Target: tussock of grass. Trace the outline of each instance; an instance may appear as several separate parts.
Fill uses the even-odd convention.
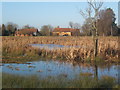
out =
[[[115,88],[116,86],[116,89],[118,85],[115,79],[115,78],[107,76],[103,76],[100,80],[96,81],[96,79],[92,77],[80,76],[79,76],[74,79],[69,79],[61,76],[53,77],[50,76],[45,78],[41,78],[35,75],[29,76],[24,76],[14,75],[3,73],[2,82],[3,89],[4,88],[102,88],[100,87],[105,88]]]

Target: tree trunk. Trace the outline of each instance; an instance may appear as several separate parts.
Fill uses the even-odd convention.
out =
[[[94,57],[96,57],[98,53],[98,38],[95,38],[95,44],[94,53]]]

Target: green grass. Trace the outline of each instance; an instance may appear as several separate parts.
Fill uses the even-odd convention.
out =
[[[55,77],[51,77],[51,76],[44,78],[39,77],[35,75],[29,76],[11,75],[13,74],[11,74],[3,73],[2,82],[2,87],[5,88],[117,88],[118,86],[116,79],[112,77],[108,76],[103,76],[100,80],[96,81],[96,79],[92,77],[84,76],[78,76],[74,79],[71,79],[71,80],[65,77],[60,75]]]
[[[0,72],[0,90],[2,87],[2,72]]]

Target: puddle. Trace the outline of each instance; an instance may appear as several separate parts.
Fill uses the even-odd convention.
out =
[[[72,47],[76,48],[80,48],[80,46],[67,46],[54,44],[28,44],[31,45],[33,47],[40,48],[49,49],[53,50],[52,49],[65,48],[72,48]]]
[[[95,68],[94,66],[87,66],[80,64],[82,65],[75,65],[75,66],[72,64],[66,62],[54,61],[35,61],[33,62],[27,62],[31,64],[19,64],[13,63],[7,64],[3,64],[3,66],[0,66],[1,69],[2,67],[2,72],[13,74],[23,75],[27,76],[25,75],[36,75],[44,77],[53,76],[63,75],[64,76],[69,78],[73,78],[77,76],[75,75],[85,75],[81,73],[89,73],[87,74],[93,77],[94,77],[95,73],[96,73]],[[120,65],[109,65],[111,66],[103,67],[99,67],[97,68],[98,76],[99,78],[104,75],[111,76],[117,78],[118,78],[118,66]]]

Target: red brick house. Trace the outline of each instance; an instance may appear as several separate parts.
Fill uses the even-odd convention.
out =
[[[52,33],[53,35],[58,36],[79,36],[80,34],[80,30],[79,29],[67,28],[61,28],[57,27],[59,28],[55,28]]]
[[[15,36],[36,36],[38,32],[38,30],[36,29],[19,29],[21,30],[17,30],[15,33]]]

